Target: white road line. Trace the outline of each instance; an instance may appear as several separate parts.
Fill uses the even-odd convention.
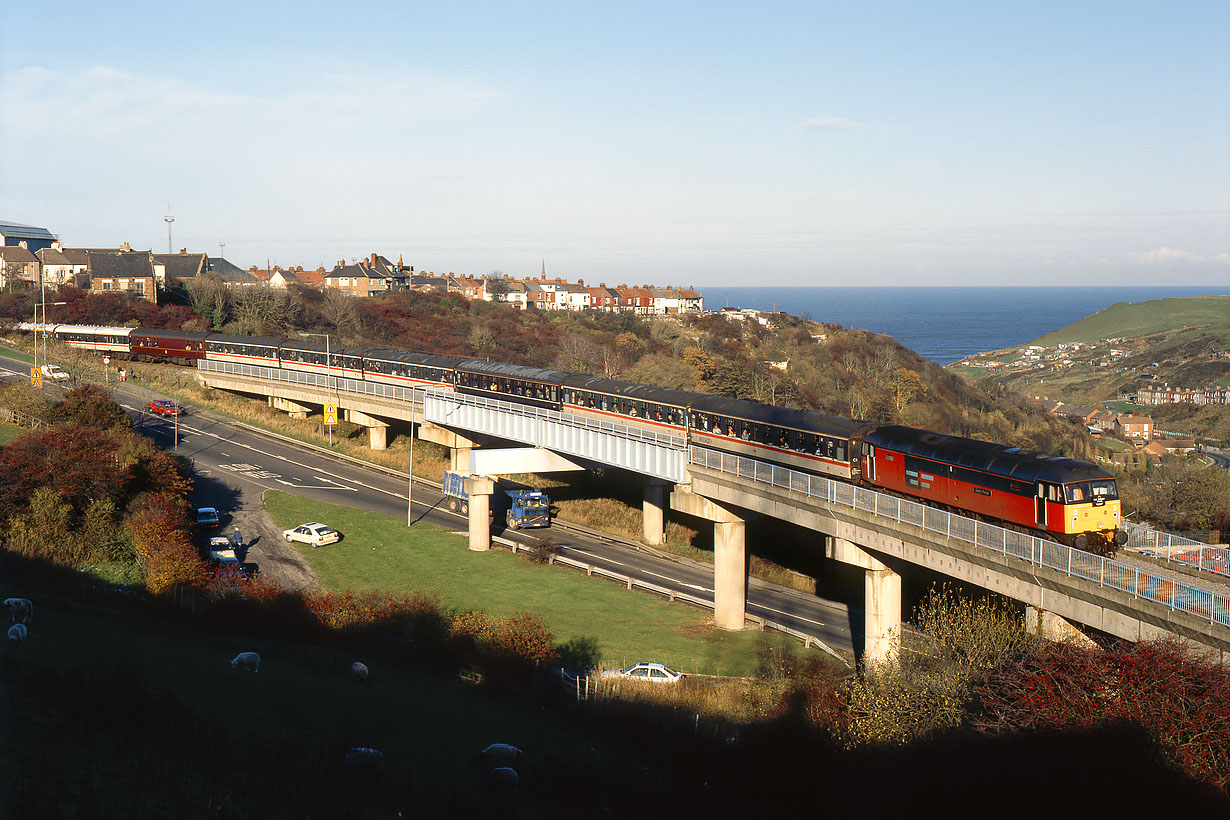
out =
[[[268,453],[253,446],[229,439],[226,439],[230,445],[240,447],[268,458],[273,458],[300,467],[313,473],[317,472],[317,468],[281,455]],[[401,499],[407,499],[405,494],[391,491],[356,480],[349,480],[349,484],[354,484],[370,490]],[[222,440],[222,436],[214,433],[197,428],[188,427],[186,428],[200,434]],[[223,455],[229,458],[235,457],[230,454],[218,451]],[[279,489],[266,485],[259,486],[266,486],[270,489]]]
[[[299,485],[280,479],[274,479],[279,483],[292,488],[299,489],[318,489],[345,490],[353,492],[359,492],[358,488],[349,487],[332,482],[330,482],[331,486],[321,486]]]
[[[604,556],[600,556],[594,553],[574,547],[569,546],[567,548],[569,552],[573,552],[612,564],[618,566],[627,566],[624,563],[610,559]]]
[[[748,606],[750,608],[754,606],[759,609],[814,624],[818,626],[827,626],[825,623],[793,613],[789,613],[775,608],[758,604],[749,603]]]

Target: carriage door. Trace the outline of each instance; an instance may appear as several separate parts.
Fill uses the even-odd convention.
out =
[[[864,444],[864,476],[867,481],[875,482],[875,446],[868,444]]]
[[[1036,522],[1039,527],[1045,527],[1046,523],[1046,491],[1044,485],[1040,482],[1036,484]]]

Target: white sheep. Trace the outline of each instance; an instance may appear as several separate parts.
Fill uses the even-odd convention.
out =
[[[22,645],[27,635],[27,628],[25,624],[21,623],[11,625],[7,632],[7,640],[11,646],[18,647]]]
[[[11,623],[26,623],[32,615],[33,605],[30,599],[11,597],[4,600],[3,604],[9,611],[11,619]]]
[[[383,753],[375,749],[367,747],[353,747],[346,753],[345,760],[347,766],[356,769],[360,768],[373,770],[377,770],[383,767],[385,758]]]
[[[352,665],[351,670],[353,677],[360,683],[366,683],[370,677],[370,673],[368,667],[363,663],[359,661],[355,661]]]
[[[513,791],[517,789],[518,783],[518,774],[516,770],[510,767],[498,767],[491,770],[487,776],[486,780],[489,786],[498,789],[508,791]]]
[[[255,673],[259,672],[260,662],[260,657],[258,653],[254,652],[241,652],[231,662],[232,668],[241,668]]]
[[[489,771],[495,768],[517,766],[521,764],[524,755],[521,749],[510,744],[502,743],[496,743],[490,745],[479,753],[477,763],[481,769]]]

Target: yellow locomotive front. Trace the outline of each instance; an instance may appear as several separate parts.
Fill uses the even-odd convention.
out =
[[[1071,482],[1063,484],[1064,502],[1063,532],[1077,548],[1090,550],[1102,554],[1111,554],[1118,547],[1126,543],[1127,535],[1121,528],[1121,503],[1118,495],[1116,483],[1112,478]]]

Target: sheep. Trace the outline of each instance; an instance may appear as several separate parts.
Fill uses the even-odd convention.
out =
[[[11,646],[18,647],[22,645],[27,635],[27,628],[25,624],[20,623],[12,625],[8,630],[7,635],[8,642]]]
[[[510,767],[498,767],[491,770],[487,776],[486,781],[489,786],[493,788],[505,791],[515,791],[518,786],[518,774],[516,770]]]
[[[481,769],[489,771],[495,768],[520,765],[523,758],[523,751],[513,745],[502,743],[497,743],[489,746],[479,753],[476,763]]]
[[[9,611],[11,619],[11,623],[26,623],[32,615],[33,607],[32,603],[29,599],[13,597],[4,600],[3,604]]]
[[[366,683],[370,677],[370,673],[368,667],[363,663],[359,661],[355,661],[352,665],[351,672],[358,683]]]
[[[230,663],[233,668],[241,668],[250,671],[254,673],[259,672],[260,662],[260,657],[258,653],[254,652],[241,652]]]
[[[353,747],[345,754],[345,761],[348,768],[355,769],[378,770],[383,768],[385,758],[383,753],[375,749],[367,747]]]

